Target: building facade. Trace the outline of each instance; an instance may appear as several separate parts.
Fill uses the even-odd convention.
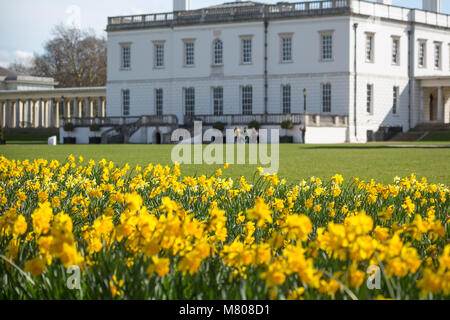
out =
[[[450,122],[450,16],[440,13],[440,0],[424,0],[424,8],[432,11],[420,10],[391,6],[390,1],[380,0],[376,3],[356,0],[333,0],[270,5],[249,1],[240,1],[198,10],[189,10],[189,1],[175,0],[174,7],[178,10],[171,13],[116,17],[108,18],[108,64],[107,87],[108,115],[116,117],[149,117],[155,119],[161,115],[174,117],[179,125],[187,126],[195,120],[201,120],[206,127],[222,121],[227,127],[245,126],[252,120],[257,120],[264,127],[279,127],[283,121],[290,120],[295,128],[285,131],[296,142],[302,142],[301,129],[306,127],[306,143],[366,142],[382,130],[407,131],[422,122]],[[133,132],[130,142],[155,143],[155,134],[169,134],[171,127],[145,125]]]

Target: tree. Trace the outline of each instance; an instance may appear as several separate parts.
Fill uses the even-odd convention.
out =
[[[32,75],[34,72],[34,70],[32,66],[29,66],[19,61],[15,61],[15,62],[9,64],[7,68],[7,69],[15,72],[21,75]]]
[[[57,87],[86,87],[105,86],[106,82],[106,40],[103,38],[98,38],[92,30],[84,31],[74,28],[69,28],[62,25],[56,25],[53,31],[53,38],[46,43],[44,47],[45,51],[43,55],[36,55],[32,63],[32,75],[54,78],[59,83]]]

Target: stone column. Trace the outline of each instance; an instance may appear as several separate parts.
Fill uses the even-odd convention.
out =
[[[44,126],[43,107],[43,100],[42,97],[39,101],[38,106],[38,126],[39,128],[43,128]]]
[[[103,117],[106,117],[107,116],[106,111],[106,97],[103,97],[102,100],[102,113]]]
[[[98,97],[97,102],[97,107],[98,117],[102,118],[103,116],[104,118],[102,107],[102,98],[100,97]]]
[[[21,102],[19,98],[16,103],[17,105],[15,109],[16,109],[15,118],[15,128],[20,128],[21,116],[22,112],[21,107]]]
[[[0,127],[4,127],[4,117],[5,103],[4,101],[0,101]]]
[[[94,101],[91,99],[89,99],[89,103],[90,115],[91,118],[98,117],[98,114],[96,117],[94,110]]]
[[[88,97],[86,97],[85,100],[85,113],[84,117],[89,118],[91,117],[91,113],[90,111],[91,107],[90,105],[90,101]]]
[[[77,98],[75,97],[73,100],[73,114],[74,118],[77,118],[79,114],[79,102]]]
[[[62,107],[62,117],[64,118],[68,118],[69,114],[67,111],[66,107],[66,103],[65,99],[63,99],[57,104]]]
[[[435,120],[442,122],[443,120],[443,87],[439,87],[438,90],[438,94],[437,111],[437,119]]]
[[[11,126],[10,117],[10,104],[9,100],[6,100],[5,107],[5,119],[4,126],[8,128],[12,127]]]

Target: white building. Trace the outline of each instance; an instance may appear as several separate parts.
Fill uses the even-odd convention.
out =
[[[189,10],[189,0],[174,0],[175,12],[169,13],[114,17],[108,18],[108,68],[107,83],[108,117],[120,119],[127,142],[152,143],[166,142],[172,130],[180,125],[189,126],[194,119],[202,120],[205,128],[221,121],[231,128],[238,126],[245,127],[252,120],[256,120],[264,127],[279,127],[283,120],[291,120],[295,126],[286,132],[296,142],[302,142],[302,128],[306,126],[306,143],[365,142],[381,131],[407,131],[419,124],[427,122],[450,123],[450,16],[440,13],[440,0],[423,0],[425,11],[394,6],[387,0],[380,0],[376,3],[356,0],[333,0],[270,5],[249,1],[240,1],[198,10]],[[111,126],[105,133],[114,131]]]

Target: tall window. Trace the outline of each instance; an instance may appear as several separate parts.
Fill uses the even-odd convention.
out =
[[[397,114],[398,110],[399,100],[399,88],[398,86],[394,86],[393,89],[393,105],[392,112],[393,114]]]
[[[398,37],[394,37],[392,40],[392,64],[397,65],[401,64],[400,63],[400,40]]]
[[[130,69],[131,67],[131,46],[128,44],[121,46],[121,68],[124,69]]]
[[[291,86],[289,85],[283,85],[282,88],[282,109],[283,113],[291,113]]]
[[[185,66],[193,66],[194,64],[194,42],[192,41],[185,41],[184,46],[184,62]]]
[[[195,89],[193,88],[185,88],[184,91],[184,99],[185,111],[185,115],[190,116],[194,116],[195,114]]]
[[[366,62],[374,62],[374,34],[370,33],[367,33],[366,36]]]
[[[155,53],[155,67],[160,67],[158,68],[164,67],[164,43],[162,42],[158,43],[155,43],[154,47]]]
[[[241,88],[241,92],[242,110],[243,114],[248,115],[252,114],[253,104],[253,95],[252,86],[246,86]]]
[[[327,83],[328,84],[322,84],[322,108],[323,112],[331,112],[331,84]]]
[[[126,89],[127,90],[122,90],[122,111],[124,116],[129,116],[130,114],[130,90]]]
[[[252,62],[252,38],[248,37],[241,39],[241,44],[242,48],[241,59],[243,64],[251,64]]]
[[[156,115],[163,115],[163,89],[156,89],[155,91],[155,95]]]
[[[373,85],[371,84],[367,84],[367,104],[366,109],[369,114],[372,114],[373,112]]]
[[[222,87],[212,88],[213,96],[213,105],[214,115],[223,115],[223,89]]]
[[[426,66],[426,43],[425,41],[421,41],[419,42],[418,59],[418,64],[420,68],[425,68]]]
[[[219,39],[218,39],[214,41],[214,65],[222,65],[223,63],[223,42]]]
[[[436,69],[441,69],[441,50],[442,46],[441,43],[435,43],[434,61],[435,70]]]
[[[333,36],[331,32],[322,32],[321,35],[321,60],[324,61],[329,61],[333,59],[333,49],[332,51],[333,43]]]
[[[292,36],[290,35],[283,35],[281,38],[281,61],[286,63],[287,62],[291,62],[292,60]]]

